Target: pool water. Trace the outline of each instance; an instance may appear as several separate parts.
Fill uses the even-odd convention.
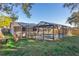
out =
[[[51,34],[46,34],[48,35],[44,35],[44,37],[52,39],[53,37],[57,39],[58,38],[62,38],[66,36],[63,34],[57,35],[59,34],[54,35],[54,36]]]

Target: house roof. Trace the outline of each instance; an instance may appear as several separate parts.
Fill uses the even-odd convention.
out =
[[[11,22],[12,26],[19,26],[21,25],[16,22],[12,22],[12,24]]]
[[[69,26],[59,24],[46,22],[45,21],[41,21],[36,25],[41,27],[44,26],[54,26],[52,25],[56,26],[60,26],[69,27]]]
[[[25,27],[29,24],[21,22],[16,22],[21,26]]]
[[[70,28],[69,27],[69,26],[59,24],[46,22],[44,21],[40,21],[38,24],[30,23],[17,22],[14,22],[14,25],[17,26],[21,26],[26,28],[30,28],[37,27],[37,26],[42,27],[49,26],[49,27],[54,25],[55,26],[62,26]]]
[[[37,25],[33,23],[27,23],[19,22],[17,23],[23,27],[30,28],[31,28]]]

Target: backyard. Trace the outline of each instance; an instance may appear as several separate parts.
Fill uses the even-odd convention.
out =
[[[0,55],[9,56],[47,56],[45,55],[49,56],[53,55],[54,56],[69,55],[67,56],[72,55],[70,56],[75,55],[77,55],[75,56],[79,55],[79,37],[78,36],[70,37],[66,37],[60,40],[56,41],[41,41],[43,40],[39,41],[41,40],[28,39],[24,38],[25,39],[21,39],[17,42],[14,42],[12,36],[9,35],[10,38],[9,39],[8,43],[4,44],[6,43],[2,43],[2,47],[0,49]]]
[[[79,8],[79,4],[71,3],[62,3],[64,4],[54,3],[56,4],[50,3],[51,4],[47,3],[46,4],[42,3],[33,3],[35,4],[31,3],[3,3],[1,4],[0,5],[0,56],[79,56]],[[66,9],[64,8],[68,8],[71,10],[69,11]]]

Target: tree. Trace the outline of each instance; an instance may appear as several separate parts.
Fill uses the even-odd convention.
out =
[[[18,18],[19,17],[14,14],[13,13],[10,17],[12,20],[13,21],[17,20]]]
[[[72,14],[69,18],[68,16],[67,22],[72,25],[74,24],[76,27],[79,27],[79,3],[65,3],[64,6],[65,7],[69,8],[71,10]],[[75,11],[77,12],[74,12]]]
[[[72,12],[75,10],[79,11],[79,3],[66,3],[62,6],[69,8],[71,11]]]
[[[76,25],[74,26],[79,27],[79,12],[73,12],[73,13],[69,18],[68,16],[67,22],[72,25]]]
[[[23,10],[23,13],[26,14],[29,19],[31,15],[29,11],[31,10],[32,7],[32,3],[0,3],[0,10],[1,12],[4,12],[11,16],[10,17],[12,17],[12,18],[14,17],[15,18],[18,16],[16,14],[18,12],[18,8],[20,8],[21,10]],[[16,9],[16,11],[13,10]],[[15,16],[15,17],[14,16]]]
[[[0,16],[0,28],[5,26],[8,27],[9,27],[11,22],[12,22],[12,19],[10,17],[6,16]]]

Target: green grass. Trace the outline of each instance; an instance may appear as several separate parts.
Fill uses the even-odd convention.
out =
[[[78,55],[79,57],[79,37],[68,37],[64,38],[60,41],[41,41],[37,40],[25,39],[21,39],[17,42],[14,42],[12,38],[11,37],[9,41],[10,42],[6,43],[10,45],[7,47],[0,48],[0,55],[9,56],[65,56],[63,55],[68,56],[73,56],[73,55],[77,56]]]

